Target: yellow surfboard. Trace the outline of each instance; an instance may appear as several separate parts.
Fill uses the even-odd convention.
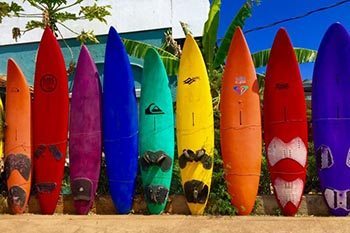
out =
[[[208,76],[203,58],[197,44],[192,36],[188,35],[185,42],[180,62],[177,93],[177,112],[176,119],[177,141],[178,153],[182,182],[188,206],[189,206],[191,213],[196,215],[203,214],[209,196],[213,167],[214,145],[214,126],[212,100]]]

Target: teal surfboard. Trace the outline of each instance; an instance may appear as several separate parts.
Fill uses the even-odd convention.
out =
[[[168,85],[168,78],[163,64],[157,51],[153,49],[149,49],[145,57],[142,81],[139,114],[140,125],[139,142],[139,160],[143,187],[148,209],[151,214],[159,214],[163,212],[166,205],[171,182],[173,165],[174,151],[174,118],[171,91]]]

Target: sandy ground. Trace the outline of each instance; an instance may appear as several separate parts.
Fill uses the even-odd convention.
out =
[[[234,233],[239,232],[245,233],[276,232],[284,233],[299,232],[306,232],[310,233],[317,232],[328,232],[333,233],[350,231],[350,218],[320,217],[296,217],[292,218],[282,217],[266,217],[262,216],[252,217],[224,217],[202,216],[198,217],[178,215],[146,216],[131,215],[127,216],[107,215],[76,216],[68,215],[57,215],[51,216],[29,215],[16,216],[6,215],[0,215],[0,226],[1,232],[40,233],[45,232],[56,233],[79,233],[84,232],[88,233],[93,232],[100,233],[138,232],[142,233],[146,232],[159,233],[167,232],[190,233],[206,233],[213,232],[217,233],[226,232]]]

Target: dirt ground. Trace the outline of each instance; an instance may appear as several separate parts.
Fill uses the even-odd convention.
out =
[[[134,232],[143,233],[147,232],[158,233],[168,232],[189,233],[207,233],[211,232],[220,233],[238,233],[276,232],[280,233],[305,232],[311,233],[318,232],[327,232],[331,233],[342,232],[349,232],[350,226],[350,218],[320,217],[296,217],[292,218],[284,217],[257,216],[241,217],[226,217],[202,216],[198,217],[192,216],[174,215],[150,216],[130,215],[126,216],[110,215],[96,215],[84,216],[62,215],[46,216],[25,214],[21,216],[4,215],[0,216],[0,226],[1,232],[40,233],[46,232],[55,233],[79,233],[83,232],[109,233]]]

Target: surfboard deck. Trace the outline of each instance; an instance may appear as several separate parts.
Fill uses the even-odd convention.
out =
[[[68,82],[64,59],[59,45],[51,30],[46,28],[40,43],[37,57],[34,84],[33,117],[33,130],[35,186],[36,188],[41,210],[43,214],[53,214],[55,210],[59,196],[64,172],[64,168],[67,146],[68,124]]]
[[[299,208],[305,184],[307,160],[308,141],[307,128],[306,105],[301,75],[295,53],[288,35],[285,29],[281,28],[276,35],[271,51],[270,58],[268,63],[265,81],[264,100],[264,138],[269,170],[275,196],[280,207],[284,215],[294,216]]]
[[[192,36],[188,35],[185,42],[180,62],[177,92],[177,101],[176,105],[177,113],[176,125],[177,135],[177,145],[179,161],[181,172],[181,177],[188,206],[192,214],[196,215],[203,214],[209,196],[213,167],[214,145],[214,129],[212,100],[210,90],[209,80],[203,58],[197,44]]]
[[[327,204],[330,210],[331,214],[339,216],[349,215],[350,209],[350,185],[349,181],[350,177],[350,139],[348,135],[350,128],[350,110],[349,106],[350,92],[350,39],[347,31],[341,24],[337,23],[330,26],[324,36],[320,45],[319,50],[314,69],[312,96],[312,105],[313,113],[312,117],[313,125],[313,134],[315,149],[316,159],[321,188]]]
[[[26,208],[30,194],[32,170],[32,145],[31,122],[31,98],[29,88],[25,77],[20,68],[13,59],[8,59],[6,91],[6,108],[5,117],[6,121],[5,136],[5,175],[7,180],[8,194],[8,203],[11,210],[14,214],[22,214]]]
[[[104,72],[103,95],[103,131],[104,149],[106,161],[110,192],[115,206],[119,214],[126,214],[130,212],[132,208],[137,171],[138,157],[138,120],[137,103],[133,76],[129,60],[124,46],[120,37],[115,29],[111,27],[108,37],[106,49]]]
[[[231,197],[231,204],[236,207],[239,215],[249,215],[253,209],[259,185],[262,151],[260,102],[259,89],[254,66],[249,49],[241,29],[237,28],[232,40],[227,59],[222,83],[220,109],[221,113],[220,127],[221,143],[221,149],[227,186]]]
[[[174,117],[171,90],[170,92],[168,77],[162,61],[157,51],[153,49],[149,49],[146,54],[144,62],[139,112],[140,127],[139,146],[139,161],[143,186],[148,209],[151,214],[159,214],[163,212],[166,206],[171,183],[174,154]]]
[[[88,214],[89,211],[94,201],[99,179],[102,150],[102,141],[101,100],[102,94],[99,76],[96,66],[86,46],[83,44],[77,64],[72,93],[70,117],[70,139],[69,148],[70,174],[71,188],[73,196],[75,209],[78,214]]]

